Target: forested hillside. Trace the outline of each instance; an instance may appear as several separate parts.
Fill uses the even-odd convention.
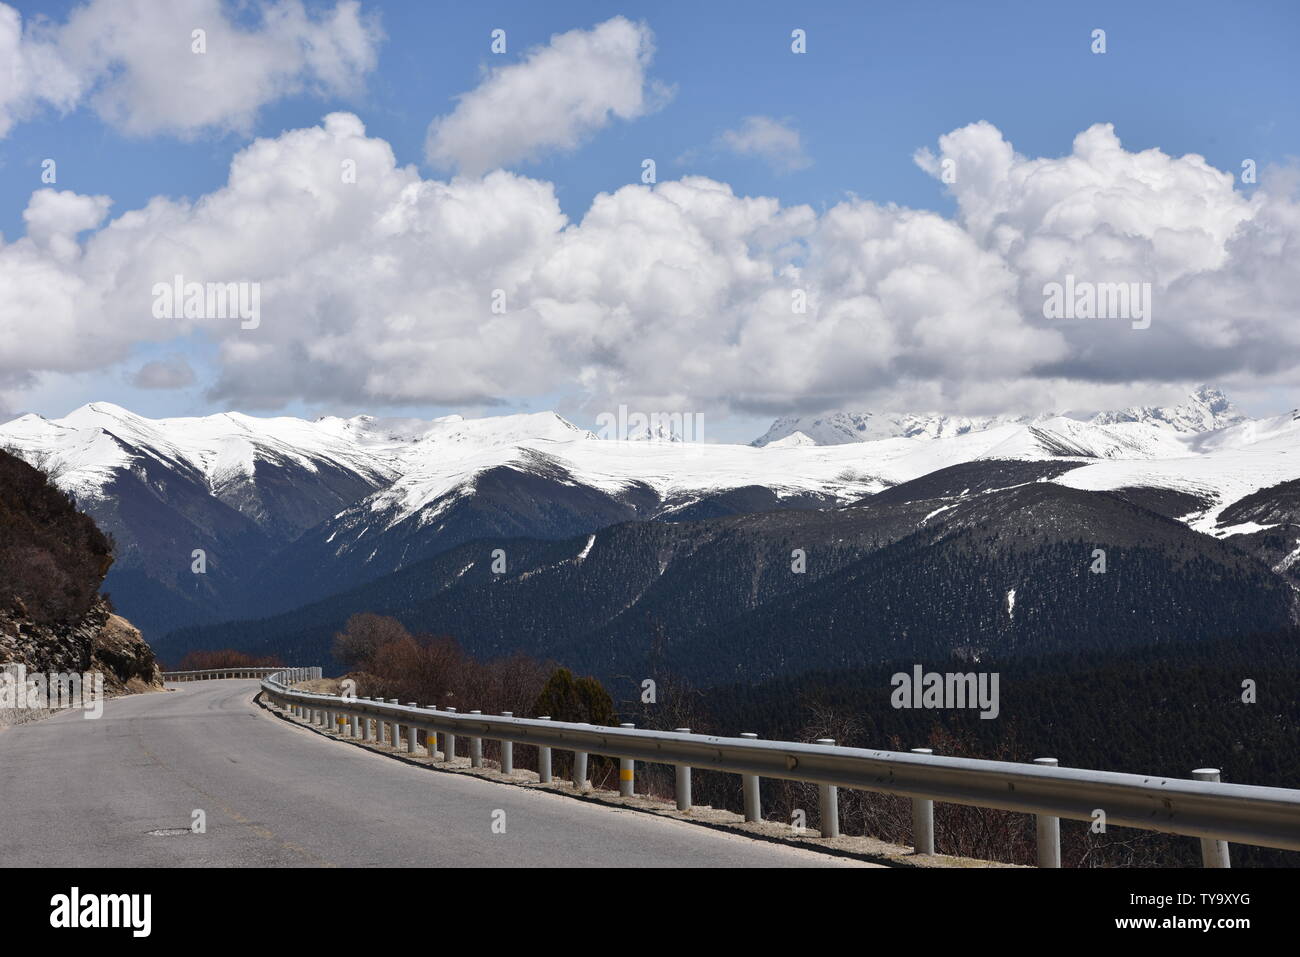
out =
[[[961,474],[929,476],[843,509],[762,513],[695,522],[626,523],[562,542],[521,540],[473,542],[342,595],[272,618],[175,633],[167,639],[169,655],[200,647],[232,647],[327,665],[330,638],[351,614],[364,611],[393,615],[413,629],[453,635],[473,654],[493,656],[521,650],[603,676],[672,670],[700,683],[753,680],[832,667],[853,668],[905,656],[1110,650],[1175,640],[1203,640],[1284,627],[1291,622],[1292,588],[1258,558],[1132,502],[1120,493],[1087,492],[1043,481],[1042,467],[1016,463],[999,485],[951,499],[971,479]]]
[[[895,709],[890,702],[892,674],[913,668],[910,658],[867,668],[777,678],[756,686],[738,684],[702,690],[672,676],[660,683],[669,714],[635,703],[635,690],[624,683],[612,686],[621,708],[642,723],[665,727],[675,721],[714,734],[753,731],[763,737],[805,740],[830,735],[846,745],[900,749],[931,746],[937,753],[1020,761],[1055,756],[1061,765],[1187,778],[1194,767],[1219,767],[1225,782],[1300,789],[1300,694],[1300,630],[1287,629],[1220,640],[1160,644],[1099,654],[1083,650],[1028,656],[991,653],[975,665],[958,658],[922,658],[926,670],[999,672],[1000,710],[997,720],[983,720],[975,710]],[[1200,858],[1196,840],[1121,829],[1090,836],[1082,823],[1061,822],[1066,866],[1142,865],[1195,867]],[[947,832],[947,849],[1029,864],[1033,859],[1033,824],[1028,816],[967,810],[939,804],[937,816],[941,846]],[[906,802],[868,794],[849,801],[840,816],[877,836],[908,841]],[[1300,854],[1233,845],[1233,865],[1300,865]],[[767,804],[777,812],[783,800],[798,799],[772,781],[764,786]],[[724,780],[711,795],[734,802]],[[1246,680],[1253,683],[1253,702],[1247,700]]]

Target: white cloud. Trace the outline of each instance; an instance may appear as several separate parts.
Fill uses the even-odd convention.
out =
[[[50,253],[52,257],[62,260],[75,258],[79,252],[77,234],[97,227],[108,213],[112,201],[106,196],[88,196],[69,191],[43,189],[33,194],[23,214],[28,237],[37,247]]]
[[[1127,152],[1104,125],[1080,133],[1070,154],[1058,159],[1022,158],[986,123],[941,137],[939,154],[919,160],[936,171],[955,158],[957,218],[852,199],[820,212],[768,198],[736,196],[728,185],[698,176],[599,194],[577,223],[563,216],[551,184],[500,170],[479,178],[425,179],[349,113],[334,113],[318,126],[255,141],[235,156],[227,185],[192,202],[157,198],[78,238],[107,214],[107,199],[42,190],[28,204],[28,235],[0,248],[0,384],[16,408],[36,372],[75,373],[123,362],[139,344],[203,334],[217,343],[215,396],[225,404],[262,409],[295,400],[351,408],[406,402],[469,406],[583,389],[603,408],[623,400],[650,408],[783,412],[880,402],[957,409],[1101,407],[1122,383],[1277,380],[1300,365],[1300,205],[1268,176],[1250,197],[1199,158]],[[1101,282],[1129,278],[1153,282],[1156,314],[1149,330],[1133,330],[1127,321],[1052,322],[1042,316],[1042,284],[1066,271]],[[154,319],[150,290],[178,273],[193,282],[260,282],[262,322],[254,330],[227,319]],[[355,183],[339,175],[345,160],[356,163]],[[805,313],[791,307],[797,292],[808,296]],[[506,312],[492,310],[499,289]]]
[[[342,96],[359,91],[365,75],[375,67],[380,33],[375,18],[363,14],[357,0],[343,0],[317,16],[308,13],[300,0],[269,0],[251,6],[259,15],[257,26],[238,25],[228,15],[232,8],[218,0],[92,0],[74,9],[63,25],[35,19],[24,27],[17,10],[0,3],[0,86],[0,136],[7,135],[14,124],[48,108],[66,112],[86,102],[106,121],[135,136],[167,132],[186,136],[206,130],[247,132],[261,107],[282,97],[308,91]],[[197,28],[206,31],[206,53],[193,53],[191,36]]]
[[[1300,310],[1296,240],[1300,238],[1293,192],[1285,178],[1268,177],[1252,197],[1235,190],[1231,173],[1216,170],[1197,154],[1173,158],[1154,148],[1133,154],[1124,149],[1110,124],[1097,124],[1076,136],[1071,154],[1060,158],[1027,158],[1017,154],[992,125],[978,122],[940,138],[940,156],[919,152],[916,161],[936,176],[949,159],[961,225],[980,245],[1001,257],[1018,278],[1018,307],[1027,316],[1042,308],[1044,283],[1070,276],[1094,282],[1151,282],[1154,318],[1150,330],[1125,330],[1123,322],[1083,321],[1058,326],[1070,343],[1069,355],[1050,372],[1089,381],[1159,380],[1181,375],[1192,380],[1214,379],[1238,373],[1265,373],[1296,364],[1300,330],[1284,319]]]
[[[669,97],[667,89],[647,79],[646,71],[654,54],[653,34],[647,26],[617,16],[588,30],[578,29],[552,36],[548,45],[531,50],[521,62],[492,69],[480,86],[460,96],[454,111],[431,122],[426,139],[426,158],[433,167],[472,175],[534,159],[550,152],[573,150],[616,117],[628,121],[659,109]]]
[[[800,133],[789,124],[766,116],[751,116],[745,118],[738,129],[724,131],[719,137],[717,143],[719,147],[741,156],[755,156],[763,160],[779,172],[790,172],[811,166],[812,161],[805,151]]]
[[[130,382],[135,388],[170,390],[183,388],[192,384],[197,380],[194,371],[184,356],[174,355],[162,359],[148,361],[128,377]]]

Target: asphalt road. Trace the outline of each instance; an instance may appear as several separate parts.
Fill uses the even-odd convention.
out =
[[[74,711],[0,731],[0,866],[351,867],[562,866],[643,867],[844,866],[852,862],[643,814],[452,774],[435,773],[324,738],[264,712],[253,703],[257,681],[225,680],[181,684],[173,691],[111,699],[97,721]],[[206,812],[206,834],[188,832],[195,809]],[[493,812],[505,811],[505,834],[492,833]],[[182,832],[173,836],[150,835],[161,828]]]

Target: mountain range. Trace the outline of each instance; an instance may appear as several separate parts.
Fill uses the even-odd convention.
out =
[[[873,441],[885,438],[947,438],[1006,425],[1034,424],[1059,417],[1055,412],[1036,415],[968,417],[940,414],[850,412],[838,411],[810,417],[798,416],[778,418],[766,432],[752,443],[757,448],[779,443],[829,445]],[[1096,413],[1090,416],[1070,416],[1101,425],[1141,422],[1183,433],[1212,431],[1241,423],[1246,420],[1221,391],[1201,385],[1183,403],[1173,407],[1137,407]]]
[[[1174,408],[1137,408],[1078,417],[1053,415],[987,418],[841,413],[812,420],[781,419],[751,446],[683,442],[602,440],[551,412],[472,419],[256,418],[239,414],[152,420],[107,403],[92,403],[57,421],[30,414],[0,426],[0,445],[47,471],[115,539],[117,560],[104,587],[163,655],[214,643],[295,649],[321,660],[332,629],[351,611],[388,609],[423,631],[451,632],[484,654],[524,649],[605,670],[658,659],[713,679],[779,674],[787,657],[828,666],[898,651],[1066,642],[1221,636],[1234,623],[1271,627],[1290,620],[1300,561],[1300,415],[1247,419],[1217,390],[1203,388]],[[1094,547],[1110,550],[1107,576],[1086,573]],[[806,632],[796,648],[782,650],[781,629]],[[790,571],[796,548],[806,555],[806,571]],[[498,547],[506,556],[503,570],[488,560]]]

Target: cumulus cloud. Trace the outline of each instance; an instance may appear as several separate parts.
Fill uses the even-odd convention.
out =
[[[130,384],[137,388],[168,390],[179,389],[193,384],[196,380],[195,372],[183,356],[173,355],[163,359],[147,361],[129,377]]]
[[[1097,124],[1077,135],[1070,154],[1060,158],[1021,157],[990,123],[977,123],[939,138],[939,155],[919,152],[917,163],[937,176],[948,159],[961,226],[981,247],[997,254],[1017,276],[1016,302],[1023,315],[1041,314],[1044,284],[1069,277],[1094,283],[1151,283],[1153,323],[1149,329],[1127,332],[1122,322],[1081,320],[1056,325],[1070,344],[1066,356],[1043,372],[1089,381],[1161,380],[1176,377],[1205,380],[1247,371],[1259,374],[1294,365],[1300,332],[1282,318],[1300,306],[1300,283],[1296,283],[1297,206],[1285,180],[1276,180],[1249,196],[1235,190],[1232,174],[1214,169],[1199,155],[1172,157],[1155,148],[1132,154],[1124,149],[1111,124]]]
[[[646,72],[654,54],[653,33],[644,23],[634,23],[619,15],[588,30],[577,29],[551,37],[549,44],[529,51],[521,62],[493,69],[478,87],[460,96],[454,111],[431,122],[426,139],[426,158],[432,167],[471,175],[537,158],[549,152],[572,150],[615,119],[630,120],[660,108],[670,95],[665,87],[649,79]]]
[[[226,185],[192,202],[161,198],[107,220],[107,199],[41,191],[28,204],[28,235],[1,247],[0,384],[13,395],[39,371],[74,372],[124,361],[138,345],[200,334],[216,342],[218,376],[211,395],[232,407],[271,408],[294,400],[360,408],[384,402],[474,406],[581,389],[602,409],[623,400],[646,407],[776,413],[880,402],[977,411],[1111,406],[1119,383],[1163,383],[1277,376],[1300,365],[1300,204],[1267,176],[1249,197],[1199,157],[1127,152],[1106,125],[1081,132],[1068,156],[1048,159],[1020,157],[995,128],[979,123],[950,133],[917,161],[939,174],[954,160],[956,217],[849,198],[823,211],[737,194],[726,184],[698,176],[600,193],[577,222],[563,215],[551,184],[502,170],[443,182],[397,164],[388,142],[368,135],[357,116],[335,112],[318,125],[255,141],[235,155]],[[1043,285],[1067,272],[1087,280],[1152,282],[1156,314],[1149,329],[1135,330],[1124,320],[1056,321],[1043,318]],[[236,318],[155,318],[151,290],[179,275],[187,282],[258,284],[261,324],[246,330]]]
[[[269,0],[251,5],[259,22],[251,26],[233,21],[233,9],[219,0],[88,0],[59,25],[39,18],[24,25],[17,10],[0,2],[0,6],[0,136],[7,135],[14,124],[49,108],[65,112],[87,102],[102,118],[132,135],[171,133],[184,136],[207,130],[248,130],[261,107],[279,98],[307,91],[340,96],[356,92],[376,63],[380,31],[374,17],[363,14],[358,0],[341,0],[332,8],[310,15],[299,0]],[[205,52],[194,52],[193,31],[204,30]]]
[[[812,161],[805,151],[800,133],[788,123],[765,116],[751,116],[745,118],[738,128],[725,131],[718,137],[717,146],[737,155],[758,157],[766,162],[778,172],[791,172],[811,166]]]
[[[76,238],[79,233],[95,228],[102,222],[111,205],[110,197],[84,195],[73,192],[44,189],[33,194],[23,214],[27,235],[34,245],[58,259],[73,259],[80,253]]]

